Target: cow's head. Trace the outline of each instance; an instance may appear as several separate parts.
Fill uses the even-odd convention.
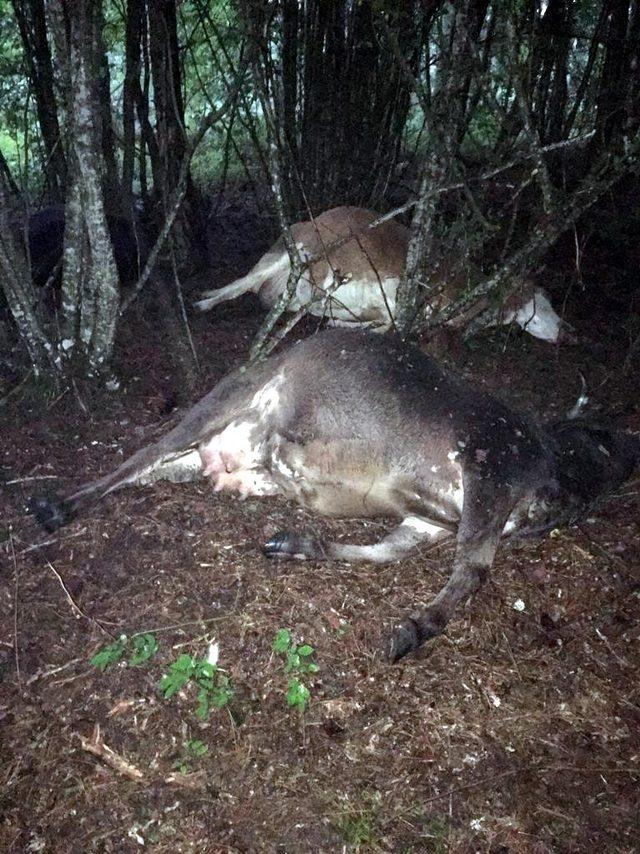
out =
[[[640,434],[603,424],[590,424],[579,419],[559,421],[550,429],[554,442],[554,450],[558,465],[558,478],[562,489],[570,495],[577,506],[587,504],[625,481],[640,464]]]

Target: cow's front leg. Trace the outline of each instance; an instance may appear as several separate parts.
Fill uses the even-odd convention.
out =
[[[364,546],[332,542],[326,543],[318,539],[289,532],[282,532],[275,535],[264,547],[265,554],[272,558],[279,557],[299,559],[323,560],[332,559],[346,561],[369,561],[380,564],[396,561],[407,557],[425,545],[430,545],[444,538],[451,536],[451,532],[418,517],[406,517],[401,524],[376,544]]]
[[[456,552],[452,574],[444,587],[427,607],[412,614],[404,621],[396,626],[391,638],[389,648],[389,658],[393,663],[420,647],[424,642],[442,633],[459,603],[463,602],[476,593],[486,580],[493,562],[497,546],[512,506],[507,488],[492,490],[486,486],[466,482],[462,518],[458,531]]]

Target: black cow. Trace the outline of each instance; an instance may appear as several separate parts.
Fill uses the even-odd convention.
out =
[[[86,506],[125,485],[149,483],[164,478],[176,481],[209,476],[216,491],[230,489],[245,495],[283,495],[322,515],[356,517],[397,517],[401,523],[377,544],[365,546],[320,541],[298,533],[279,533],[264,546],[268,556],[303,559],[387,562],[402,559],[426,544],[454,536],[457,546],[451,578],[431,603],[395,627],[390,644],[390,658],[395,661],[444,630],[457,604],[477,591],[489,572],[499,540],[541,534],[576,517],[594,500],[626,479],[640,461],[640,437],[622,430],[591,427],[572,419],[543,428],[469,383],[444,373],[429,356],[396,340],[360,331],[334,329],[318,334],[261,363],[228,375],[158,442],[139,451],[117,469],[60,501],[38,500],[33,510],[48,531],[57,528]]]
[[[28,224],[28,237],[33,281],[39,287],[43,287],[54,273],[58,284],[60,275],[57,269],[62,256],[65,224],[65,207],[53,205],[30,214]],[[125,285],[135,283],[148,254],[148,245],[143,231],[125,218],[113,216],[106,216],[114,252],[115,261],[121,283]]]

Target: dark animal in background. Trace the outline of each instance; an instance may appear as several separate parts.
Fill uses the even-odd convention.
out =
[[[380,215],[367,209],[345,206],[330,209],[312,220],[294,224],[290,230],[303,260],[319,257],[301,276],[289,308],[293,313],[305,305],[310,314],[328,319],[330,324],[351,327],[367,326],[382,332],[392,327],[396,309],[397,288],[404,268],[409,238],[408,228],[393,219],[370,228]],[[256,293],[266,308],[271,308],[285,291],[290,271],[290,260],[283,239],[279,238],[245,276],[220,289],[204,292],[194,306],[201,311],[208,311],[217,305],[248,292]],[[496,323],[508,324],[514,321],[533,336],[549,342],[571,340],[564,323],[554,310],[546,292],[525,277],[506,301]],[[455,301],[470,283],[446,258],[438,258],[430,272],[430,284],[435,287],[434,295],[424,310],[427,315],[439,311]],[[489,300],[483,298],[476,301],[460,320],[465,322],[489,308]]]
[[[114,471],[60,501],[42,499],[35,502],[35,514],[48,531],[57,528],[86,507],[124,485],[149,483],[162,478],[177,481],[209,476],[216,492],[227,488],[246,495],[283,495],[318,513],[329,516],[399,518],[400,524],[378,543],[366,546],[320,541],[298,533],[280,533],[264,546],[268,556],[318,560],[331,559],[382,563],[398,560],[444,538],[455,537],[456,551],[451,578],[431,603],[396,626],[390,641],[389,654],[394,661],[443,631],[458,604],[477,591],[489,572],[499,540],[541,534],[578,516],[591,502],[626,479],[640,460],[640,437],[621,430],[591,427],[571,419],[543,428],[467,382],[444,373],[430,357],[393,339],[355,330],[328,330],[260,363],[228,375],[158,442],[137,452]]]
[[[44,287],[53,274],[58,286],[60,277],[59,263],[62,257],[65,223],[65,212],[63,206],[50,206],[30,214],[28,226],[29,249],[33,281],[39,287]],[[131,284],[137,280],[148,253],[148,244],[143,230],[127,219],[108,215],[107,220],[114,252],[114,256],[120,281],[123,285]]]

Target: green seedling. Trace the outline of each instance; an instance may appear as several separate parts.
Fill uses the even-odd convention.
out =
[[[319,666],[311,660],[315,649],[307,644],[296,645],[293,641],[289,629],[281,628],[277,633],[272,646],[275,652],[284,656],[285,660],[284,671],[291,674],[288,683],[286,697],[287,705],[304,713],[310,698],[310,693],[309,689],[301,677],[318,672]]]
[[[208,745],[199,739],[191,739],[186,741],[184,745],[185,751],[185,755],[173,764],[173,768],[183,774],[188,774],[192,768],[191,764],[193,760],[200,759],[208,753],[209,749]]]
[[[138,666],[150,660],[156,653],[158,649],[157,641],[153,633],[137,634],[130,638],[123,634],[116,641],[101,649],[90,659],[90,663],[94,665],[103,672],[110,666],[120,661],[129,650],[131,654],[128,663],[132,666]]]
[[[158,649],[158,644],[154,635],[149,633],[134,636],[131,640],[133,648],[133,653],[129,660],[129,664],[133,666],[138,666],[150,660],[156,653]]]
[[[99,670],[103,672],[111,665],[116,663],[121,660],[125,653],[127,644],[127,637],[123,634],[118,640],[100,650],[90,659],[90,663],[96,666]]]
[[[160,680],[159,687],[165,698],[169,699],[190,682],[194,683],[198,688],[196,715],[202,720],[208,719],[211,709],[225,707],[235,692],[231,681],[227,675],[216,666],[205,659],[198,659],[187,654],[181,654],[176,660],[170,664],[168,673]]]
[[[341,804],[334,822],[351,850],[358,852],[363,849],[374,850],[378,848],[376,833],[377,819],[381,798],[379,793],[364,792],[355,802],[348,800]]]
[[[199,759],[208,753],[209,749],[208,745],[199,739],[191,739],[186,742],[185,747],[188,753]]]

